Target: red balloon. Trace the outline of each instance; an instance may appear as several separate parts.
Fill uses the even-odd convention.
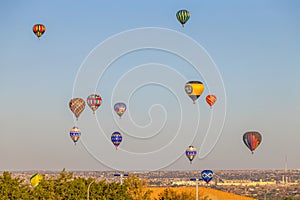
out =
[[[213,106],[217,99],[215,95],[207,95],[206,97],[206,101],[210,106],[211,108]]]

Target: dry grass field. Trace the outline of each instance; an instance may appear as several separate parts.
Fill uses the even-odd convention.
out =
[[[221,191],[209,188],[207,188],[199,187],[198,194],[199,192],[199,200],[244,200],[255,200],[252,198],[246,197],[238,195],[231,193]],[[195,187],[179,187],[177,188],[169,188],[171,189],[178,193],[186,192],[190,194],[194,197],[195,197],[195,193],[196,191]],[[151,197],[151,199],[158,199],[159,196],[158,195],[163,192],[166,188],[152,187],[148,189],[150,189],[153,191]]]

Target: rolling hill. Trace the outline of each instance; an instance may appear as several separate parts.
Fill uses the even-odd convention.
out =
[[[255,200],[252,198],[242,196],[227,192],[225,192],[218,190],[210,188],[207,188],[199,187],[199,192],[198,190],[199,196],[199,200],[245,200]],[[189,193],[195,197],[196,190],[195,187],[177,187],[173,188],[169,188],[177,193],[180,193],[185,192]],[[161,193],[166,189],[168,189],[165,187],[152,187],[150,188],[153,192],[151,196],[151,199],[158,199],[160,193]]]

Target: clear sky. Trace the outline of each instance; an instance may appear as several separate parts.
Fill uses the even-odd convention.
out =
[[[142,1],[138,0],[116,1],[20,1],[0,1],[0,23],[2,30],[0,34],[0,120],[1,124],[0,157],[0,170],[80,170],[154,170],[158,169],[179,170],[224,169],[283,169],[286,156],[289,169],[299,169],[300,111],[300,64],[300,2],[296,0],[253,0],[249,1],[165,0]],[[69,136],[69,131],[74,125],[73,116],[67,105],[72,96],[84,98],[95,91],[103,97],[103,103],[94,116],[87,106],[76,124],[83,132],[76,147]],[[191,80],[204,81],[205,90],[195,106],[184,92],[184,83]],[[262,133],[263,139],[253,156],[242,142],[242,134],[249,130],[256,130]],[[126,102],[129,108],[120,121],[111,108],[116,101]],[[182,8],[190,11],[191,17],[183,29],[174,15]],[[119,130],[123,135],[123,140],[117,152],[110,141],[110,134]],[[194,145],[199,151],[191,166],[184,153],[188,145]],[[46,31],[39,41],[32,31],[33,24],[41,23],[46,26]],[[209,93],[216,93],[218,100],[212,110],[205,102],[205,96]]]

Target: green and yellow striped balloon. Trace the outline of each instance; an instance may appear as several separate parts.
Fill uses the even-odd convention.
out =
[[[36,188],[39,184],[42,179],[42,176],[39,174],[37,173],[33,175],[30,177],[30,182],[33,188]]]
[[[178,20],[182,25],[183,28],[184,26],[184,24],[189,20],[190,16],[190,12],[186,10],[179,10],[176,14],[176,16]]]

